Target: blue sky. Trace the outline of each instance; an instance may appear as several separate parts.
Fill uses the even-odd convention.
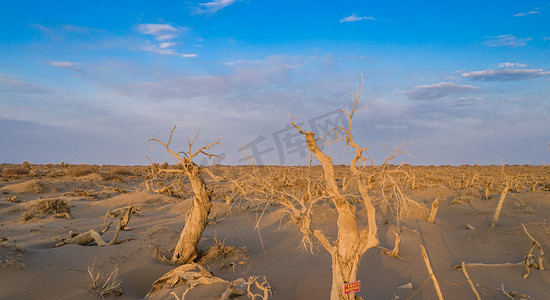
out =
[[[550,37],[550,1],[362,1],[312,1],[205,0],[195,1],[3,1],[0,13],[0,162],[19,163],[25,160],[35,163],[147,164],[146,154],[156,161],[171,161],[158,146],[144,143],[151,137],[165,139],[175,124],[174,148],[181,151],[200,125],[201,133],[198,143],[204,144],[220,137],[225,145],[215,151],[224,155],[223,164],[244,164],[244,150],[255,155],[258,162],[270,164],[305,164],[304,149],[295,132],[287,129],[290,112],[309,129],[316,124],[339,124],[340,116],[332,112],[350,97],[364,77],[362,101],[370,105],[354,117],[354,132],[359,143],[369,147],[369,157],[379,162],[387,150],[403,142],[410,143],[409,154],[398,159],[413,164],[542,164],[550,161]],[[349,163],[349,153],[338,147],[330,148],[337,163]]]

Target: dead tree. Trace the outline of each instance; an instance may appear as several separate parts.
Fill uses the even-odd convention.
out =
[[[356,281],[357,273],[361,257],[368,249],[379,246],[375,216],[376,212],[369,190],[377,185],[383,189],[392,185],[394,192],[403,199],[403,195],[400,188],[393,186],[397,182],[393,178],[392,173],[397,171],[389,169],[389,162],[399,154],[404,152],[404,147],[399,147],[390,155],[386,159],[383,164],[374,169],[374,173],[366,168],[369,161],[365,156],[367,148],[359,146],[354,140],[352,133],[353,124],[352,120],[355,113],[360,110],[359,101],[362,85],[354,94],[351,108],[342,109],[349,122],[349,127],[335,127],[327,133],[337,136],[330,144],[343,141],[355,151],[355,155],[350,164],[350,170],[359,193],[361,201],[367,211],[367,227],[359,228],[356,211],[357,207],[352,203],[352,199],[344,193],[337,183],[332,158],[323,152],[320,147],[314,133],[303,129],[292,120],[291,124],[305,137],[305,141],[309,151],[321,164],[324,181],[322,185],[322,196],[318,196],[311,187],[311,183],[308,180],[308,193],[303,197],[298,197],[287,191],[283,192],[285,197],[276,197],[272,199],[287,208],[294,222],[304,235],[302,244],[311,248],[312,238],[315,238],[332,257],[332,278],[331,299],[355,299],[354,293],[345,294],[344,284]],[[331,241],[327,238],[322,230],[316,228],[312,221],[312,205],[323,198],[329,198],[337,212],[337,238]]]
[[[166,151],[172,155],[176,162],[182,166],[182,169],[164,169],[163,172],[168,172],[181,173],[185,174],[190,181],[193,193],[193,199],[190,207],[187,213],[186,221],[181,233],[172,258],[172,263],[182,264],[191,263],[196,257],[198,253],[197,247],[203,232],[207,224],[208,216],[212,206],[211,199],[214,192],[207,187],[201,173],[200,167],[192,161],[199,155],[204,155],[211,159],[218,156],[210,153],[210,149],[216,145],[222,145],[219,138],[215,142],[199,148],[193,151],[193,147],[199,135],[198,130],[193,140],[187,139],[188,150],[184,151],[176,152],[170,149],[173,133],[176,128],[175,125],[170,134],[168,141],[165,143],[155,138],[150,139],[148,142],[155,141],[165,147]]]

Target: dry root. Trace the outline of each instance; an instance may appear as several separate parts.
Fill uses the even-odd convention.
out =
[[[148,297],[157,291],[167,286],[172,288],[181,285],[189,285],[180,298],[174,292],[170,293],[178,300],[183,300],[189,291],[199,285],[205,285],[217,283],[224,283],[228,285],[226,289],[219,298],[225,300],[229,299],[234,296],[240,296],[247,293],[251,299],[260,299],[267,300],[271,292],[271,287],[264,277],[263,283],[259,283],[256,276],[251,276],[248,281],[240,278],[232,282],[229,282],[214,275],[199,264],[195,263],[190,263],[178,267],[168,272],[154,282],[151,290],[146,297]],[[255,294],[252,290],[252,285],[263,292],[263,294]]]
[[[190,290],[199,285],[204,285],[216,283],[227,283],[227,281],[217,277],[200,265],[195,263],[182,265],[168,272],[154,282],[151,291],[145,296],[148,297],[155,292],[163,288],[164,286],[175,287],[180,285],[189,284],[189,286],[183,294],[181,298],[182,300]]]
[[[248,281],[247,284],[248,284],[247,291],[248,296],[253,300],[257,299],[267,300],[268,296],[272,294],[272,289],[264,276],[262,284],[260,283],[256,280],[260,277],[256,276],[251,276]],[[251,291],[251,287],[253,283],[258,289],[259,289],[263,292],[263,296],[262,294],[256,294]]]

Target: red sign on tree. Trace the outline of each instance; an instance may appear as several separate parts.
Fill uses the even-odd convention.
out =
[[[346,295],[352,293],[361,291],[360,290],[360,281],[355,281],[357,282],[347,283],[344,286],[345,293]]]

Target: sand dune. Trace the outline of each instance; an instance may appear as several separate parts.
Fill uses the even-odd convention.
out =
[[[159,258],[159,253],[169,255],[177,242],[191,198],[188,187],[176,197],[146,191],[141,184],[147,177],[137,168],[133,174],[108,179],[110,170],[106,167],[98,170],[99,174],[79,178],[63,175],[34,177],[5,178],[0,187],[0,299],[100,299],[92,290],[88,268],[94,264],[96,272],[107,274],[117,267],[122,280],[120,296],[107,295],[109,299],[137,299],[145,297],[155,280],[175,267]],[[510,175],[526,179],[508,193],[497,226],[489,227],[502,189],[498,185],[491,189],[491,200],[484,199],[485,185],[481,180],[467,187],[460,179],[474,167],[455,167],[450,174],[442,167],[412,167],[421,185],[413,191],[407,183],[405,193],[412,199],[429,207],[437,196],[441,201],[434,225],[418,215],[410,215],[396,223],[391,208],[380,198],[375,199],[379,239],[383,247],[392,249],[395,237],[394,232],[401,231],[400,260],[384,255],[381,249],[370,249],[362,258],[358,274],[362,289],[357,295],[369,299],[433,299],[437,297],[423,261],[419,245],[424,245],[435,273],[438,277],[445,299],[475,299],[461,271],[450,270],[463,261],[473,263],[521,262],[532,244],[522,227],[522,223],[544,249],[550,249],[550,224],[546,222],[550,214],[550,172],[538,166],[509,168]],[[241,199],[225,202],[232,189],[229,181],[220,182],[208,181],[216,192],[208,224],[198,247],[204,252],[217,241],[241,249],[240,254],[210,261],[204,264],[214,275],[227,281],[263,275],[273,288],[272,299],[328,299],[331,287],[331,256],[316,243],[313,255],[300,248],[301,233],[278,205],[263,206]],[[469,267],[468,272],[484,299],[507,299],[498,289],[522,293],[536,299],[550,299],[550,272],[533,269],[527,280],[522,277],[526,269],[520,265],[498,267]],[[105,212],[130,206],[139,207],[139,214],[131,216],[127,231],[120,231],[119,239],[133,239],[120,244],[99,248],[94,242],[86,246],[74,245],[52,248],[59,240],[69,237],[69,233],[103,229]],[[70,205],[70,218],[47,213],[35,215],[24,221],[21,212],[43,199],[57,199]],[[334,238],[336,217],[329,201],[316,205],[315,226],[324,229],[327,236]],[[218,299],[227,285],[215,284],[196,287],[187,294],[186,299]],[[187,286],[180,286],[173,289],[164,289],[152,295],[152,299],[175,299],[171,292],[181,297]],[[483,167],[486,172],[479,177],[491,180],[499,176],[500,167]],[[113,227],[101,237],[106,241],[111,240],[115,234]],[[364,207],[357,203],[358,217],[365,217]],[[236,171],[237,167],[223,167],[226,175]],[[17,196],[20,202],[10,202],[9,196]],[[530,178],[535,178],[537,183],[532,190]],[[413,288],[398,288],[411,283]],[[548,262],[544,261],[544,267],[549,270]],[[165,178],[167,184],[174,178]],[[466,224],[477,230],[467,229]]]

